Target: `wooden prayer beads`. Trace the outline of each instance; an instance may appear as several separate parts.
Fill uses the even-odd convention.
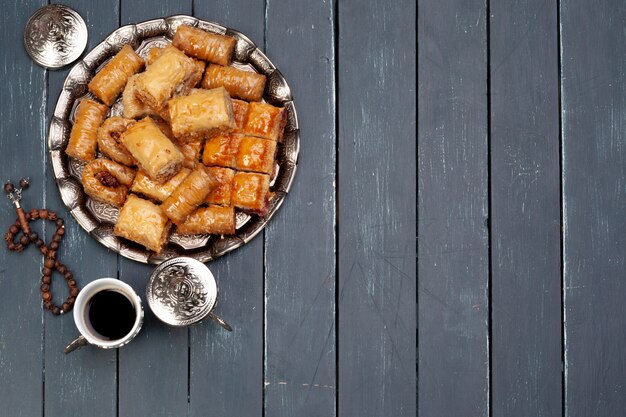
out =
[[[44,307],[55,315],[63,314],[71,310],[79,291],[77,283],[72,274],[57,258],[58,249],[65,234],[64,220],[57,217],[56,213],[45,209],[38,210],[34,209],[26,214],[19,204],[22,190],[28,187],[27,179],[22,179],[18,190],[8,181],[3,188],[16,207],[18,217],[15,222],[4,236],[8,249],[17,252],[22,252],[30,243],[34,243],[44,257],[40,290]],[[58,271],[64,278],[69,290],[69,295],[60,307],[54,304],[51,290],[52,274],[54,270]],[[47,220],[55,224],[56,230],[50,242],[47,246],[36,232],[31,231],[29,222],[38,219]],[[22,235],[15,241],[20,231]],[[14,191],[18,194],[13,195]]]

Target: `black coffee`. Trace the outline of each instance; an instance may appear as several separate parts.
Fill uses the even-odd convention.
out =
[[[111,340],[121,339],[131,331],[134,325],[136,317],[135,308],[129,299],[121,293],[111,290],[97,292],[89,301],[88,306],[88,318],[94,330],[104,338]]]

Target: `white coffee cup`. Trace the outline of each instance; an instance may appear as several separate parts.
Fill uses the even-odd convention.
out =
[[[138,333],[142,326],[144,314],[140,298],[129,285],[119,280],[112,278],[102,278],[93,281],[85,286],[78,295],[75,302],[73,312],[73,317],[77,328],[81,335],[69,344],[65,349],[65,353],[69,353],[87,344],[91,344],[104,349],[117,348],[125,345],[133,339]],[[94,296],[103,291],[115,291],[125,296],[130,302],[134,308],[135,312],[135,319],[132,328],[126,335],[121,338],[112,340],[105,338],[96,331],[90,323],[89,316],[90,301]]]

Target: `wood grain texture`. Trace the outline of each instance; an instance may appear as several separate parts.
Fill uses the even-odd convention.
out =
[[[335,168],[336,160],[335,113],[336,109],[334,35],[334,2],[288,2],[269,0],[267,4],[266,52],[288,81],[297,107],[301,132],[301,151],[295,181],[281,209],[268,225],[265,235],[265,404],[265,416],[334,416],[336,408],[335,266]]]
[[[416,412],[416,172],[415,30],[416,4],[413,0],[396,2],[340,0],[338,4],[338,232],[339,236],[338,255],[339,292],[338,297],[338,415],[342,417],[363,416],[414,416]]]
[[[234,332],[226,331],[210,320],[190,328],[190,415],[201,417],[209,415],[222,416],[262,416],[263,398],[263,239],[258,235],[254,240],[233,252],[208,264],[216,279],[219,287],[219,297],[216,313],[233,326]],[[263,2],[253,0],[221,1],[212,2],[196,1],[194,7],[195,17],[210,20],[242,32],[262,48],[264,32],[264,13]]]
[[[4,82],[0,83],[0,163],[0,178],[3,184],[8,179],[15,181],[24,176],[30,176],[33,185],[24,194],[22,205],[27,208],[43,206],[45,192],[43,159],[45,154],[44,138],[45,100],[45,71],[32,62],[22,46],[23,28],[30,14],[46,3],[39,1],[18,2],[4,4],[4,13],[12,19],[4,19],[0,32],[1,65]],[[43,374],[42,370],[43,316],[39,287],[42,256],[33,246],[21,254],[7,251],[3,240],[0,250],[0,365],[0,402],[3,414],[14,416],[28,416],[41,415],[43,407]],[[0,210],[2,218],[0,229],[4,232],[16,220],[16,212],[3,195]],[[32,228],[41,234],[40,224]]]
[[[626,386],[624,380],[626,361],[624,350],[626,343],[626,319],[623,306],[626,289],[624,270],[626,263],[626,197],[625,193],[626,163],[626,94],[626,73],[624,23],[626,19],[626,6],[624,2],[607,0],[594,2],[592,11],[587,1],[561,0],[561,19],[563,212],[564,321],[565,341],[565,412],[568,417],[597,416],[622,416],[626,407]]]
[[[488,292],[489,272],[488,189],[488,139],[486,11],[484,1],[461,0],[449,2],[425,0],[419,3],[418,94],[418,222],[419,238],[418,251],[419,361],[418,394],[419,414],[425,416],[489,416]]]
[[[490,134],[491,184],[492,329],[491,354],[492,416],[556,416],[561,414],[561,332],[560,193],[557,10],[557,3],[538,0],[491,2],[490,42],[491,128]]]
[[[188,328],[170,329],[153,315],[145,299],[145,286],[155,266],[141,264],[119,257],[119,278],[130,284],[141,297],[145,312],[144,327],[133,342],[119,350],[119,416],[170,416],[177,417],[186,415],[188,410]],[[177,14],[191,14],[192,4],[191,0],[172,2],[164,0],[146,0],[129,2],[121,1],[121,25]]]
[[[116,390],[117,364],[115,350],[103,350],[87,347],[68,355],[63,354],[63,348],[79,334],[76,328],[71,313],[59,318],[45,313],[45,395],[44,399],[46,416],[65,416],[69,410],[79,415],[115,416],[117,400]],[[47,181],[46,206],[56,211],[66,222],[66,235],[61,246],[60,257],[73,273],[81,288],[95,279],[103,277],[117,277],[117,255],[109,251],[87,234],[73,218],[63,204],[54,179],[49,156],[45,155],[45,164]],[[107,1],[88,2],[83,0],[74,0],[62,3],[77,11],[85,19],[89,33],[87,50],[91,49],[118,26],[119,11],[116,7],[110,8]],[[48,72],[48,99],[46,116],[43,120],[47,130],[66,76],[71,67],[61,70]],[[54,275],[53,290],[58,304],[67,297],[67,288],[60,275]],[[47,235],[54,233],[54,228],[47,227]]]

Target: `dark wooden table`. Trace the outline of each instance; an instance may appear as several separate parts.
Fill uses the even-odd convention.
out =
[[[264,233],[237,251],[209,264],[221,286],[218,310],[236,329],[228,334],[209,321],[186,329],[168,329],[147,312],[145,327],[135,341],[116,352],[87,348],[64,357],[62,347],[77,334],[70,316],[55,318],[42,310],[38,285],[41,256],[32,249],[20,256],[0,249],[0,416],[334,416],[339,417],[454,416],[513,416],[622,417],[626,409],[626,320],[624,313],[626,246],[626,4],[618,0],[504,0],[495,2],[466,0],[374,1],[339,0],[117,1],[67,1],[87,20],[92,47],[120,25],[173,14],[190,14],[243,31],[264,50],[284,74],[292,87],[302,128],[302,143],[298,174],[288,198]],[[119,277],[142,293],[152,267],[128,261],[105,249],[81,230],[64,209],[52,177],[45,142],[50,117],[67,70],[46,71],[30,62],[22,47],[22,31],[28,15],[46,2],[4,3],[0,40],[3,78],[0,88],[0,180],[29,175],[33,182],[24,199],[25,207],[50,206],[69,219],[62,255],[76,272],[81,285],[101,276]],[[0,206],[6,228],[14,215],[8,202]]]
[[[221,288],[217,312],[235,328],[231,334],[209,321],[189,328],[168,329],[147,310],[144,328],[135,340],[119,350],[84,348],[66,357],[62,347],[77,334],[71,315],[55,317],[42,310],[39,289],[41,257],[34,247],[19,255],[0,248],[0,416],[234,416],[401,416],[416,412],[416,158],[416,62],[415,5],[411,1],[365,4],[359,1],[191,0],[98,1],[66,0],[86,20],[90,49],[121,25],[177,14],[189,14],[242,31],[263,49],[289,81],[296,103],[302,135],[299,169],[287,200],[262,234],[243,247],[209,264]],[[0,48],[2,79],[0,86],[0,180],[30,175],[32,186],[24,195],[24,207],[52,207],[67,219],[67,235],[60,255],[75,273],[81,286],[101,276],[119,277],[142,294],[153,267],[132,262],[106,249],[81,229],[62,205],[45,145],[50,118],[68,70],[47,71],[35,65],[23,50],[22,35],[27,18],[47,1],[3,2]],[[1,224],[7,228],[16,216],[7,200],[0,207]],[[52,289],[60,300],[66,289],[55,284]]]

